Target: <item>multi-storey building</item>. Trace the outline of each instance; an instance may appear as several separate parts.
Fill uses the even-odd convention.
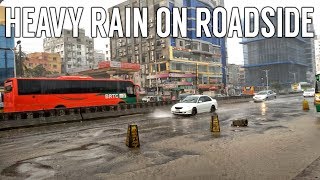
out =
[[[237,86],[243,86],[244,84],[244,68],[243,70],[242,65],[230,64],[228,64],[227,67],[227,83],[228,85]]]
[[[61,74],[61,61],[60,54],[56,53],[37,52],[33,53],[31,53],[27,55],[28,59],[24,61],[25,66],[28,68],[32,69],[38,66],[38,65],[42,65],[46,70],[54,74]]]
[[[110,47],[110,39],[108,39],[106,44],[105,59],[107,61],[111,61],[111,57],[110,59],[111,56]]]
[[[59,53],[61,57],[62,63],[62,73],[73,73],[81,71],[91,69],[94,65],[94,39],[85,36],[85,29],[79,29],[79,35],[76,39],[72,37],[72,31],[64,29],[61,38],[45,38],[43,42],[44,51],[51,53]]]
[[[320,38],[318,35],[314,42],[315,49],[315,53],[316,69],[316,73],[320,73]]]
[[[312,42],[312,38],[302,38],[301,34],[294,38],[280,38],[276,37],[266,38],[259,34],[259,36],[255,38],[244,38],[242,42],[244,50],[244,67],[246,71],[246,85],[251,86],[264,86],[268,83],[269,86],[275,84],[279,85],[283,88],[290,88],[292,83],[297,82],[304,82],[308,80],[307,73],[312,74],[314,71],[314,47]],[[276,26],[276,18],[271,19]],[[265,24],[261,24],[261,26],[265,26]],[[290,25],[294,27],[294,24]]]
[[[98,64],[101,62],[106,60],[105,57],[105,53],[101,50],[95,50],[94,53],[94,64],[93,68],[98,68]]]
[[[5,80],[8,78],[14,77],[14,70],[15,66],[14,57],[14,37],[8,37],[10,38],[5,37],[5,28],[6,30],[5,23],[5,7],[1,6],[0,7],[0,86],[3,86]],[[12,28],[12,33],[14,30],[14,28]]]
[[[205,7],[213,9],[216,5],[223,5],[223,1],[205,0],[177,0],[173,1],[169,0],[128,0],[114,7],[119,7],[123,23],[125,22],[125,7],[148,7],[148,38],[121,38],[115,37],[111,39],[110,47],[111,51],[111,60],[116,61],[137,63],[141,64],[142,87],[157,89],[162,92],[168,93],[172,90],[190,92],[194,92],[198,90],[202,91],[206,91],[210,90],[217,91],[224,89],[225,77],[225,71],[226,61],[226,56],[225,39],[221,38],[207,38],[204,36],[200,38],[196,37],[195,19],[196,15],[195,11],[197,7]],[[171,11],[173,7],[188,7],[188,27],[187,38],[180,37],[176,38],[171,37],[165,38],[160,38],[156,33],[156,12],[159,7],[168,7]],[[164,27],[165,20],[161,24]]]

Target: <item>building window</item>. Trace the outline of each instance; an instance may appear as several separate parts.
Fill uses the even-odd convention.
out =
[[[77,45],[77,49],[78,47],[80,50],[81,46],[82,45]]]
[[[166,71],[166,63],[162,63],[161,65],[160,63],[160,71]]]
[[[68,68],[71,68],[72,67],[69,63],[68,66]]]
[[[185,46],[183,45],[183,41],[180,41],[179,43],[180,47],[181,47]]]
[[[202,43],[202,51],[210,52],[209,51],[209,45],[207,44]]]
[[[181,63],[177,63],[176,66],[176,70],[182,70],[182,64]]]
[[[77,52],[77,55],[81,55],[81,52]]]
[[[55,57],[53,57],[53,61],[56,61],[58,59]]]
[[[53,68],[56,69],[57,69],[57,65],[53,65]]]

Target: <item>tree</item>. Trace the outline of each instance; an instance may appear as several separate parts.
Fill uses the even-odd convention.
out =
[[[26,69],[26,76],[29,77],[44,77],[51,74],[51,72],[46,70],[43,66],[44,65],[39,65],[34,68],[32,69]]]
[[[275,82],[271,84],[271,88],[277,91],[278,93],[281,89],[282,91],[282,88],[281,84],[278,83],[280,82]]]

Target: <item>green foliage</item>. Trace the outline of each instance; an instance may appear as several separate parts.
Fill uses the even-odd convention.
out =
[[[44,65],[39,65],[34,68],[32,69],[26,69],[25,72],[25,76],[28,77],[45,77],[53,73],[50,73],[52,72],[46,70],[43,66]]]

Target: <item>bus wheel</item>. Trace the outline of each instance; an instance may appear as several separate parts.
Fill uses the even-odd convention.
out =
[[[67,108],[63,105],[59,105],[54,108],[56,109],[63,109]]]

